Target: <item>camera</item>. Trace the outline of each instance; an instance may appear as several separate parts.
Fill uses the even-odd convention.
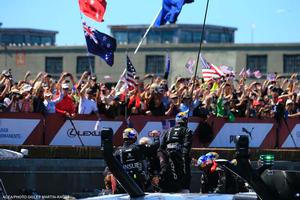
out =
[[[3,70],[1,74],[6,78],[10,80],[12,80],[11,69],[7,70]]]
[[[12,97],[14,97],[16,100],[21,98],[21,95],[18,93],[14,93],[13,92]]]

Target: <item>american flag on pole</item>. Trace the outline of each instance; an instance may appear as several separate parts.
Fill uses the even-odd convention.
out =
[[[207,81],[214,78],[221,78],[221,76],[224,76],[224,73],[216,66],[208,62],[207,61],[202,55],[201,53],[200,55],[200,59],[202,66],[202,72],[204,80],[205,81]]]
[[[194,73],[194,69],[193,68],[196,62],[194,59],[191,58],[190,57],[185,65],[186,69],[190,72],[189,73],[193,75]]]
[[[257,70],[253,72],[253,75],[258,79],[260,79],[262,76],[261,72],[258,70]]]
[[[126,74],[126,80],[128,87],[129,90],[132,90],[137,88],[137,82],[135,78],[136,72],[136,71],[133,65],[128,56],[127,55],[127,59]]]

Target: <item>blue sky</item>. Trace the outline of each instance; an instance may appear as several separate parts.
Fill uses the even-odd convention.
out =
[[[279,43],[286,42],[291,43],[300,42],[300,0],[210,0],[210,4],[207,19],[207,24],[230,26],[238,28],[236,35],[236,43],[251,43],[251,28],[253,31],[253,39],[254,43]],[[0,22],[2,22],[4,27],[19,27],[45,29],[58,31],[57,40],[57,45],[81,45],[85,44],[81,23],[77,0],[0,0]],[[103,23],[96,23],[91,20],[85,20],[91,25],[103,32],[109,33],[108,25],[147,24],[151,22],[160,8],[162,0],[107,0],[107,8]],[[193,24],[202,23],[204,15],[206,0],[195,0],[194,3],[185,5],[178,19],[177,23],[189,23]]]

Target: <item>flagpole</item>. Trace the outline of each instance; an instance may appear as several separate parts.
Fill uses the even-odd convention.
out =
[[[126,67],[120,77],[120,78],[117,83],[115,87],[116,92],[120,86],[119,86],[122,80],[122,77],[124,77],[126,72]]]
[[[206,21],[208,9],[209,4],[209,0],[207,0],[205,14],[203,22],[202,29],[201,38],[199,47],[198,52],[196,64],[196,68],[195,70],[193,82],[192,86],[191,95],[193,98],[193,93],[196,79],[198,67],[199,62],[199,58],[201,53],[203,41],[203,39],[205,28]]]
[[[93,72],[90,58],[90,52],[89,54],[87,47],[86,49],[87,55],[89,66],[91,76],[92,74],[93,76]],[[83,17],[81,12],[80,13],[81,21],[83,24]],[[83,30],[84,32],[84,29]]]
[[[136,54],[140,47],[147,35],[150,30],[153,26],[162,9],[162,7],[156,15],[152,22],[144,34],[139,43],[134,52],[134,54]]]
[[[125,104],[124,108],[125,108],[124,114],[125,122],[128,128],[129,124],[127,120],[128,114],[128,109],[127,111],[128,107],[127,102],[128,101],[127,97],[127,93],[126,91],[125,98]],[[125,78],[127,81],[127,59],[128,53],[126,50],[125,59],[125,71],[124,69],[125,74]],[[127,88],[128,90],[128,86],[127,84]]]

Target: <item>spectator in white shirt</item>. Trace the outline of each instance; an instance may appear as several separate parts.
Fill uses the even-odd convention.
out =
[[[98,114],[98,109],[96,101],[92,98],[94,98],[94,92],[92,88],[87,88],[89,85],[89,83],[87,82],[80,91],[80,97],[78,110],[78,114],[91,114],[95,113],[97,115],[98,119],[100,119],[99,112]]]

